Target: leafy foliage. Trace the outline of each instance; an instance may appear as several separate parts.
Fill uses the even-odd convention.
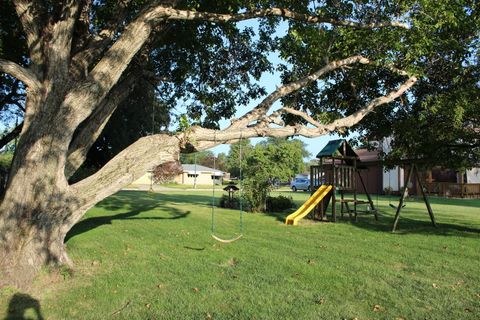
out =
[[[304,144],[299,140],[289,140],[277,138],[270,138],[265,141],[258,143],[245,157],[244,180],[243,184],[244,188],[244,195],[247,202],[251,206],[253,211],[265,211],[267,208],[267,196],[274,187],[275,181],[283,181],[287,180],[299,172],[303,172],[303,158],[309,155],[305,150]]]
[[[232,177],[240,178],[240,173],[245,171],[247,164],[247,159],[253,151],[253,147],[249,139],[245,139],[230,145],[230,149],[226,159],[226,168],[230,173]]]
[[[441,2],[428,0],[408,1],[362,2],[358,3],[333,1],[318,10],[336,17],[355,17],[363,21],[410,17],[411,30],[394,29],[356,30],[350,28],[326,26],[320,27],[291,22],[289,26],[287,35],[279,41],[281,56],[289,63],[280,67],[283,81],[288,82],[302,77],[321,66],[327,61],[360,53],[379,63],[392,65],[419,75],[420,79],[409,94],[394,102],[378,107],[376,112],[369,115],[358,125],[340,133],[347,135],[352,131],[360,132],[362,141],[380,140],[386,137],[393,137],[393,152],[385,158],[391,161],[408,158],[427,160],[430,165],[443,165],[455,168],[474,166],[480,164],[479,121],[480,107],[477,97],[480,93],[479,78],[479,40],[480,12],[477,1],[466,0]],[[389,70],[365,66],[360,68],[346,69],[331,73],[324,81],[318,81],[284,98],[283,102],[301,110],[309,110],[319,122],[326,123],[354,112],[372,100],[398,85],[401,79]],[[289,123],[304,123],[303,119],[289,115],[284,118]]]

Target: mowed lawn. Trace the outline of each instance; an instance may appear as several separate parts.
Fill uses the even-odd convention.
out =
[[[98,204],[70,233],[67,242],[68,250],[76,265],[72,274],[68,270],[44,271],[29,293],[18,293],[11,289],[1,290],[0,319],[24,315],[34,320],[40,314],[45,319],[480,319],[480,200],[430,199],[439,226],[436,230],[431,225],[423,202],[409,199],[402,213],[397,233],[390,232],[394,212],[387,197],[373,198],[380,210],[380,219],[376,222],[372,216],[361,216],[356,224],[344,219],[336,223],[315,223],[305,220],[300,226],[285,226],[283,221],[288,212],[272,214],[244,214],[244,238],[229,244],[219,243],[210,237],[212,191],[190,191],[180,190],[158,193],[122,191]],[[216,208],[215,212],[218,235],[227,238],[233,237],[239,228],[239,211]],[[281,192],[293,196],[298,206],[307,199],[308,193]]]

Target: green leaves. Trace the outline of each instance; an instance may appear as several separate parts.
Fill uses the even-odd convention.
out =
[[[305,150],[305,146],[300,140],[288,140],[281,138],[270,138],[259,143],[245,156],[246,165],[244,168],[244,175],[245,179],[244,188],[244,193],[250,203],[256,211],[263,211],[267,196],[273,188],[275,182],[282,181],[287,181],[298,173],[303,172],[303,158],[309,155]]]

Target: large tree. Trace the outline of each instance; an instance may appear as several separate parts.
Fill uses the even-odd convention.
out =
[[[354,4],[350,1],[325,1],[320,3],[304,1],[117,1],[65,1],[13,0],[13,5],[24,33],[20,36],[28,47],[28,57],[21,60],[0,59],[0,70],[21,82],[25,89],[25,117],[12,165],[6,192],[0,206],[0,284],[29,281],[42,266],[48,264],[73,264],[67,254],[64,243],[65,234],[98,202],[131,182],[155,165],[177,160],[179,153],[205,150],[219,144],[260,136],[282,137],[299,135],[314,137],[345,129],[358,123],[379,106],[390,102],[403,95],[418,80],[414,74],[400,69],[406,66],[401,59],[384,54],[377,56],[354,42],[348,50],[330,50],[335,44],[335,34],[360,33],[363,38],[385,36],[382,50],[393,52],[405,41],[411,22],[401,22],[409,17],[408,8],[392,2]],[[182,98],[188,102],[188,116],[195,124],[173,133],[155,134],[140,138],[114,157],[95,173],[70,185],[68,180],[79,168],[113,112],[139,78],[146,76],[157,81],[158,92],[165,101],[173,103]],[[347,110],[330,122],[322,122],[306,108],[294,108],[289,97],[297,91],[314,84],[320,89],[319,79],[326,75],[340,73],[345,74],[349,71],[382,74],[384,82],[372,84],[376,89],[362,93],[362,105],[355,110]],[[267,55],[279,42],[271,35],[282,18],[292,25],[308,28],[288,37],[300,43],[303,37],[318,32],[329,44],[322,53],[304,48],[303,55],[315,62],[295,73],[251,110],[242,109],[250,99],[258,97],[264,91],[251,80],[260,79],[261,71],[270,70]],[[235,22],[259,18],[259,32],[255,36],[251,28],[240,29]],[[238,110],[244,114],[232,120],[228,126],[219,130],[218,121],[223,118],[231,118]],[[152,59],[155,68],[149,70],[143,61]],[[272,110],[272,105],[283,98],[283,105]],[[296,71],[295,66],[286,65],[287,71]],[[296,121],[284,122],[292,116]]]

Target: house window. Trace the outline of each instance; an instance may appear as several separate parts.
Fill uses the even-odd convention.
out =
[[[194,178],[198,177],[198,174],[187,174],[188,178]]]
[[[221,178],[221,176],[212,175],[211,178],[213,180],[220,180]]]

